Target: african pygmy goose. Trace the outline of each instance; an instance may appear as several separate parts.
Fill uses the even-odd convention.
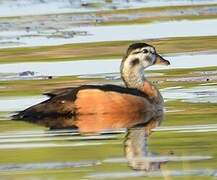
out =
[[[47,117],[68,116],[97,114],[116,113],[137,113],[150,112],[150,115],[163,110],[163,99],[160,93],[146,78],[143,70],[150,66],[157,64],[169,65],[170,63],[159,55],[156,51],[154,47],[145,43],[135,43],[130,45],[121,63],[120,70],[121,75],[126,87],[114,85],[85,85],[78,87],[73,87],[45,94],[51,98],[43,102],[30,107],[25,110],[18,113],[15,117],[21,119],[27,119],[31,121],[38,121],[36,120]]]

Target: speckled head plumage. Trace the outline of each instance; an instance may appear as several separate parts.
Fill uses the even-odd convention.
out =
[[[123,57],[123,62],[127,60],[130,60],[131,63],[130,64],[134,66],[135,65],[139,65],[139,64],[145,67],[147,67],[156,64],[168,65],[170,64],[168,60],[166,60],[157,53],[155,47],[146,43],[138,42],[140,43],[134,43],[129,46],[126,52],[126,54],[124,58]]]
[[[139,49],[147,47],[153,47],[154,49],[154,47],[148,44],[139,42],[140,43],[134,43],[132,44],[128,47],[126,55],[128,55],[133,51],[137,49]]]

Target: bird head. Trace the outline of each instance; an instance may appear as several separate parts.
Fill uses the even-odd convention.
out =
[[[137,65],[141,65],[145,68],[150,66],[158,64],[163,65],[170,65],[170,62],[162,57],[162,56],[157,53],[155,48],[152,46],[148,44],[144,43],[135,43],[133,44],[132,44],[128,47],[126,55],[126,58],[130,60],[130,64],[133,66]]]

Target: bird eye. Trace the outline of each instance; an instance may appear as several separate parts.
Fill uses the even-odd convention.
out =
[[[145,49],[144,48],[143,53],[148,53],[148,51],[149,50]]]

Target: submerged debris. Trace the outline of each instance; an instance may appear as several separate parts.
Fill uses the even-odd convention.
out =
[[[21,72],[20,71],[19,76],[34,76],[35,74],[35,72],[31,71],[23,71],[25,72]]]
[[[166,81],[181,82],[179,81],[184,82],[204,82],[217,80],[217,76],[210,76],[208,77],[188,77],[174,78],[167,78]]]

